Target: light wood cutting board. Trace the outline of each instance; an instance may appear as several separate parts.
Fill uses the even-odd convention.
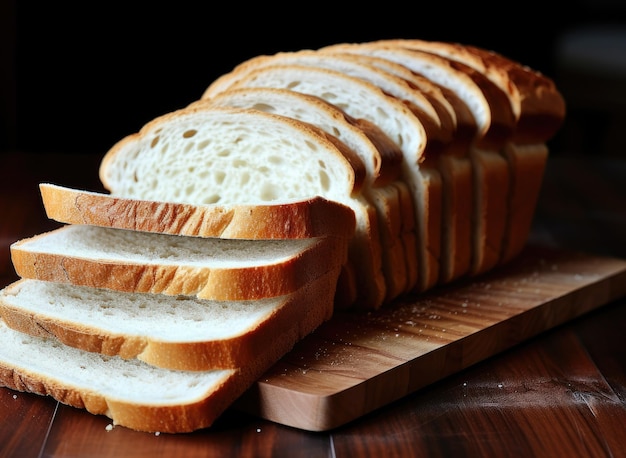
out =
[[[449,375],[496,354],[538,334],[608,303],[626,294],[626,260],[615,259],[530,246],[511,264],[481,277],[438,288],[428,293],[397,302],[376,312],[340,312],[301,342],[258,381],[236,404],[237,408],[278,423],[310,431],[324,431],[340,426]]]

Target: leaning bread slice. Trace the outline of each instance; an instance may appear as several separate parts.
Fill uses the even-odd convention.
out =
[[[173,297],[160,294],[126,293],[104,289],[27,279],[21,279],[0,291],[0,315],[10,327],[21,332],[45,338],[55,338],[64,344],[87,351],[130,359],[136,358],[152,365],[168,369],[200,371],[218,369],[232,369],[254,365],[267,368],[293,347],[295,343],[332,316],[333,308],[333,296],[338,272],[336,268],[289,294],[270,298],[241,301],[224,301],[204,300],[186,296]]]
[[[424,154],[428,140],[423,123],[408,106],[398,99],[387,94],[377,86],[365,80],[334,70],[318,67],[299,65],[269,65],[252,71],[236,81],[231,87],[280,87],[315,95],[338,106],[354,118],[367,120],[379,126],[403,151],[402,178],[409,188],[413,197],[418,241],[417,254],[419,277],[416,285],[411,286],[411,290],[428,288],[436,282],[438,271],[438,255],[440,250],[441,220],[441,178],[437,170],[430,167],[422,167],[425,161]]]
[[[67,225],[49,232],[18,241],[11,245],[11,255],[15,270],[19,277],[132,292],[155,293],[171,295],[193,295],[204,299],[227,300],[247,300],[278,296],[290,293],[346,262],[347,240],[335,237],[275,240],[257,240],[189,237],[86,225]]]
[[[199,205],[118,197],[108,194],[70,188],[49,183],[41,183],[39,187],[45,211],[49,218],[65,224],[81,224],[195,237],[217,237],[229,239],[286,239],[331,236],[349,239],[353,235],[355,227],[354,212],[345,205],[317,196],[301,200],[249,205],[243,204],[222,205],[218,204]]]

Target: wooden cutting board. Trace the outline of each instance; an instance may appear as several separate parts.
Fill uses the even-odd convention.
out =
[[[626,260],[559,251],[530,246],[510,265],[469,281],[461,281],[419,296],[405,299],[375,312],[340,312],[299,344],[260,379],[236,404],[236,408],[278,423],[310,431],[324,431],[340,426],[449,375],[496,354],[538,334],[608,303],[626,294]]]

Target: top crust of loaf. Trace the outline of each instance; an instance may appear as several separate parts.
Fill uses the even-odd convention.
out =
[[[355,233],[355,216],[353,210],[342,204],[318,196],[307,199],[273,204],[243,205],[198,205],[117,197],[107,194],[72,189],[44,182],[39,186],[47,217],[66,224],[81,224],[177,235],[239,239],[276,239],[309,238],[324,236],[335,236],[348,239]]]

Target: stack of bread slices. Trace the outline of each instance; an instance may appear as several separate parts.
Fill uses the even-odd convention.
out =
[[[528,235],[548,153],[546,144],[563,122],[566,105],[550,79],[497,53],[459,44],[402,39],[338,45],[252,58],[211,83],[199,99],[188,106],[159,117],[114,145],[101,161],[100,178],[109,195],[44,183],[39,186],[47,215],[64,225],[56,230],[18,241],[11,246],[12,261],[20,279],[0,292],[0,383],[13,389],[51,395],[58,401],[109,416],[117,424],[143,431],[184,432],[207,427],[268,368],[339,309],[377,310],[398,298],[489,270],[519,255]]]

